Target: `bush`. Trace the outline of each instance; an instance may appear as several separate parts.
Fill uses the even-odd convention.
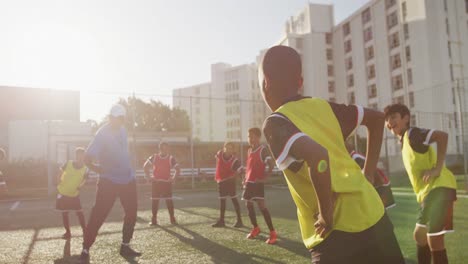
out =
[[[2,170],[5,180],[9,189],[30,188],[46,188],[48,183],[47,170],[47,162],[44,160],[22,160],[20,161],[14,161],[7,164],[5,166]]]

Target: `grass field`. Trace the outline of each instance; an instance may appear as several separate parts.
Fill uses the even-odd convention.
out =
[[[278,263],[310,263],[310,257],[302,243],[296,216],[296,210],[289,193],[287,189],[267,188],[267,197],[274,224],[280,237],[278,244],[273,246],[265,244],[267,232],[263,232],[259,239],[251,240],[244,239],[249,228],[237,229],[233,228],[213,229],[210,225],[215,222],[218,216],[218,206],[217,193],[213,191],[176,193],[176,216],[179,222],[179,226],[170,226],[165,208],[160,214],[160,227],[149,227],[147,224],[151,217],[149,194],[146,190],[140,194],[138,220],[132,245],[143,253],[142,257],[135,259],[124,259],[118,253],[121,236],[121,222],[122,212],[118,202],[102,228],[96,242],[91,251],[91,263]],[[81,249],[81,231],[74,216],[71,216],[73,238],[68,242],[59,238],[63,233],[60,216],[53,210],[54,200],[44,200],[4,201],[0,203],[0,246],[1,250],[0,263],[76,263]],[[398,205],[389,212],[395,227],[395,231],[408,264],[415,263],[415,246],[412,240],[412,233],[417,212],[417,205],[411,193],[398,188],[395,194]],[[446,237],[450,263],[464,263],[468,256],[468,200],[465,196],[458,199],[455,210],[455,224],[456,232]],[[82,193],[82,203],[88,215],[94,198],[93,188]],[[227,211],[227,223],[233,223],[235,219],[232,211]],[[262,230],[267,230],[260,213],[256,213]],[[247,211],[243,206],[244,224],[248,223]],[[228,202],[228,210],[232,210],[232,206]]]

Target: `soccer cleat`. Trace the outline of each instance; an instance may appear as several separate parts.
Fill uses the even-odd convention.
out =
[[[240,228],[244,227],[243,223],[240,219],[240,221],[236,221],[236,223],[232,226],[236,228]]]
[[[158,223],[156,218],[152,218],[151,222],[149,222],[149,225],[152,226],[158,226]]]
[[[133,257],[138,257],[142,255],[141,253],[134,250],[127,245],[121,245],[120,251],[120,255],[124,256]]]
[[[256,228],[255,226],[247,236],[248,239],[252,239],[258,236],[260,232],[260,228],[257,226]]]
[[[79,261],[80,264],[88,264],[89,262],[90,257],[88,252],[87,252],[83,250],[80,256]]]
[[[270,235],[268,239],[266,241],[267,244],[275,244],[277,240],[277,235],[276,231],[272,230],[274,231],[270,231]]]
[[[67,232],[62,235],[62,239],[66,239],[67,240],[71,238],[71,233]]]
[[[215,224],[212,224],[212,227],[218,228],[219,227],[225,227],[225,222],[223,221],[218,220]]]

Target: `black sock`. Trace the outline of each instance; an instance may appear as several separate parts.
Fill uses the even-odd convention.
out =
[[[63,212],[62,215],[63,224],[66,231],[66,233],[70,233],[70,228],[69,221],[68,212]]]
[[[257,227],[258,226],[256,218],[255,210],[253,204],[251,205],[247,205],[248,213],[251,223],[254,227]]]
[[[166,204],[169,214],[170,218],[173,219],[174,217],[174,205],[172,200],[170,199],[166,199]]]
[[[159,207],[159,199],[156,199],[152,200],[152,218],[154,218],[155,219],[157,215]]]
[[[239,202],[237,198],[233,198],[231,199],[236,212],[237,217],[237,221],[241,222],[242,221],[241,216],[240,207]]]
[[[433,264],[448,264],[448,259],[447,254],[445,249],[443,250],[438,251],[434,251],[430,252],[432,253]]]
[[[418,264],[430,264],[431,262],[431,253],[430,249],[428,245],[422,246],[417,245],[417,252]]]
[[[264,217],[265,221],[267,224],[270,231],[274,231],[274,228],[272,222],[271,216],[267,208],[265,208],[261,210]]]
[[[222,222],[224,222],[225,215],[226,205],[226,199],[220,199],[220,216],[219,220]]]

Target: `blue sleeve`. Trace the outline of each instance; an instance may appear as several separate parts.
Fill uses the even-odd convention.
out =
[[[86,154],[94,158],[97,158],[99,154],[102,150],[103,146],[103,139],[104,139],[102,131],[103,130],[99,130],[96,134],[96,135],[92,141],[88,146],[86,152]]]

